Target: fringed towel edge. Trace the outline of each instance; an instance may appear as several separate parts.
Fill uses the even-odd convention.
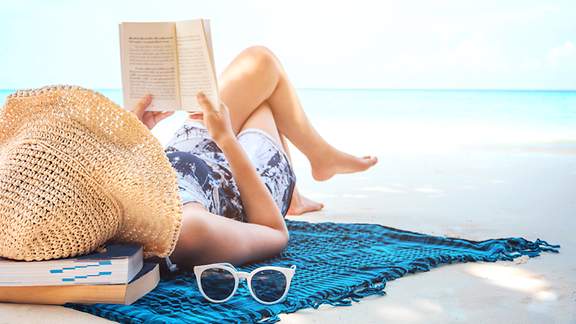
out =
[[[332,291],[327,294],[321,294],[293,304],[284,304],[289,306],[278,313],[260,314],[262,317],[255,319],[259,323],[275,323],[280,321],[279,314],[283,313],[290,314],[302,309],[311,308],[316,309],[325,303],[334,306],[350,306],[354,302],[358,302],[363,298],[374,295],[386,295],[384,290],[387,282],[397,279],[408,273],[425,272],[444,264],[478,262],[512,261],[517,258],[523,256],[527,256],[531,258],[538,256],[543,252],[559,253],[560,245],[553,245],[543,240],[538,239],[534,241],[530,241],[523,238],[507,238],[505,239],[496,239],[474,242],[483,247],[494,248],[494,251],[489,255],[467,256],[444,256],[436,258],[431,258],[419,259],[412,262],[406,267],[394,267],[395,269],[392,276],[384,274],[372,280],[366,281],[351,288]]]

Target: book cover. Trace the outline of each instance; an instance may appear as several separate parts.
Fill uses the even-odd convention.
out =
[[[130,282],[141,269],[143,264],[143,252],[141,246],[133,244],[111,244],[90,254],[72,258],[43,261],[17,261],[0,258],[0,286],[60,285],[89,284],[117,284]]]

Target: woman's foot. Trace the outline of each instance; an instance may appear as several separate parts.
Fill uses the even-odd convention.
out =
[[[323,204],[312,200],[303,196],[295,189],[292,198],[289,209],[287,214],[292,215],[301,215],[308,212],[312,212],[321,210],[324,206]]]
[[[318,181],[325,181],[337,174],[361,172],[375,165],[378,161],[377,157],[370,156],[358,157],[351,155],[333,148],[331,148],[330,151],[314,161],[311,161],[312,173],[313,178]]]

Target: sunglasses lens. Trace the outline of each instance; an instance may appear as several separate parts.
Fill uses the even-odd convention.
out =
[[[255,294],[257,298],[265,302],[275,302],[280,300],[284,293],[287,287],[287,281],[286,277],[283,273],[276,270],[262,270],[253,275],[251,281],[251,285],[253,293]]]
[[[202,287],[203,292],[210,298],[217,301],[225,300],[227,298],[233,293],[235,286],[235,279],[233,275],[230,271],[223,269],[213,268],[215,269],[208,269],[202,272],[200,280]]]

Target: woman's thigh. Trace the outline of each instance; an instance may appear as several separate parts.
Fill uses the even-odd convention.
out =
[[[267,102],[263,102],[257,109],[252,112],[246,120],[241,128],[240,132],[247,129],[258,129],[264,132],[270,136],[275,142],[279,147],[282,147],[282,143],[279,132],[276,125],[272,111],[270,107]]]
[[[270,107],[265,103],[261,105],[250,115],[239,134],[239,141],[266,186],[270,191],[271,195],[283,215],[287,213],[295,185],[296,178],[289,158],[284,148]]]

